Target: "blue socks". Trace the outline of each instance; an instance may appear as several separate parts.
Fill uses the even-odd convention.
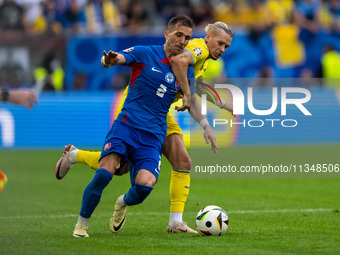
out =
[[[135,183],[124,196],[124,201],[126,205],[136,205],[142,203],[145,199],[150,193],[153,189],[153,187],[139,184],[137,183]]]
[[[79,215],[85,218],[90,218],[92,214],[99,202],[104,188],[108,185],[112,178],[112,174],[105,169],[101,168],[96,171],[96,172],[92,180],[87,186],[84,191],[81,209]],[[153,187],[148,186],[135,183],[124,196],[124,201],[126,205],[136,205],[142,203],[145,199],[151,192],[153,189]]]
[[[108,185],[112,178],[112,174],[108,171],[105,169],[101,168],[96,171],[96,172],[93,178],[84,191],[80,215],[81,216],[85,218],[90,218],[94,210],[98,204],[100,200],[102,193],[103,189]]]

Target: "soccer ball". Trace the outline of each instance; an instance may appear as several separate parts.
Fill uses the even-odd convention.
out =
[[[220,236],[225,233],[228,227],[229,222],[227,213],[221,208],[217,206],[211,205],[205,207],[199,211],[196,217],[196,226],[199,232],[203,235],[210,236],[208,235],[216,236]]]

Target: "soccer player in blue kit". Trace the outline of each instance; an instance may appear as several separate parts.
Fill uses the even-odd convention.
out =
[[[103,190],[111,180],[113,175],[122,169],[127,159],[130,163],[130,171],[131,187],[128,192],[117,199],[114,213],[112,217],[114,227],[113,232],[117,232],[124,226],[127,206],[140,204],[149,195],[157,181],[161,164],[162,145],[165,139],[167,126],[166,121],[167,114],[180,89],[171,68],[169,60],[170,56],[181,53],[190,40],[194,25],[190,18],[179,14],[169,25],[168,29],[165,33],[166,43],[161,46],[138,46],[130,48],[118,53],[111,51],[105,52],[102,61],[103,66],[122,65],[130,66],[132,70],[128,94],[122,110],[114,122],[105,140],[100,159],[99,166],[93,178],[85,189],[78,221],[72,236],[79,237],[87,237],[88,221],[99,202]],[[195,96],[195,75],[192,67],[190,67],[187,76],[190,85],[191,97],[191,105],[196,105],[197,100]],[[200,119],[204,118],[199,112]]]

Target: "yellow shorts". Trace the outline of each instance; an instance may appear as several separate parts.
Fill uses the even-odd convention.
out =
[[[167,115],[167,132],[166,137],[172,134],[179,134],[183,135],[183,133],[181,129],[177,123],[171,115],[169,112]],[[126,97],[128,92],[128,86],[127,86],[123,93],[124,97],[123,99],[122,99],[117,111],[118,113],[120,112],[122,108]],[[176,97],[176,99],[175,101],[179,100]],[[179,98],[182,96],[177,97]],[[116,115],[115,118],[117,117]]]
[[[183,135],[182,131],[178,124],[177,123],[170,114],[169,112],[167,115],[167,132],[166,137],[167,137],[172,134],[179,134]]]

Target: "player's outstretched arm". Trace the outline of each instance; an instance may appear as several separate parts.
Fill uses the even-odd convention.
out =
[[[171,67],[183,93],[183,106],[174,108],[178,111],[184,111],[188,109],[189,111],[190,107],[190,98],[191,96],[189,84],[187,79],[188,67],[192,62],[192,60],[190,54],[186,51],[183,52],[183,53],[173,56],[170,59]]]
[[[217,153],[218,147],[216,142],[216,138],[208,121],[205,116],[201,114],[201,106],[197,99],[195,94],[191,96],[191,109],[190,114],[195,120],[197,122],[202,126],[205,131],[204,133],[204,137],[207,144],[209,144],[209,140],[211,143],[212,149],[214,153]]]
[[[34,103],[38,104],[37,96],[35,92],[31,90],[25,89],[18,89],[10,90],[2,88],[1,90],[0,97],[0,101],[4,101],[5,102],[7,101],[13,104],[19,105],[23,106],[29,110],[32,108]]]
[[[103,67],[107,68],[111,66],[120,65],[126,64],[126,59],[123,55],[116,52],[110,50],[107,54],[105,50],[103,53],[103,57],[101,59],[101,63]]]
[[[228,111],[234,116],[233,111],[233,104],[230,102],[225,102],[223,99],[219,98],[218,97],[215,92],[211,90],[208,85],[204,83],[202,78],[196,80],[196,94],[201,97],[202,94],[207,94],[207,100],[216,105],[222,109],[224,109]],[[210,93],[206,93],[207,90]]]

